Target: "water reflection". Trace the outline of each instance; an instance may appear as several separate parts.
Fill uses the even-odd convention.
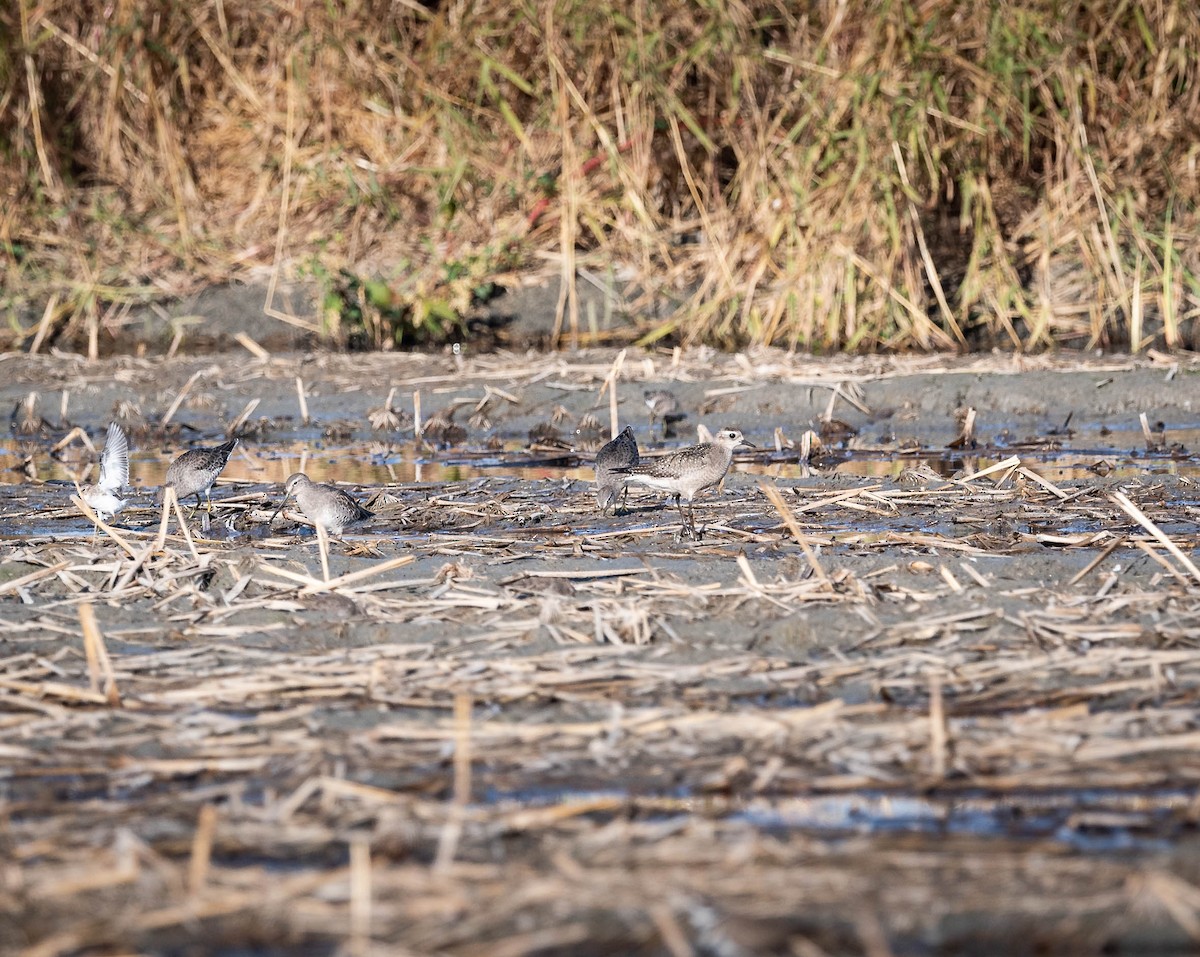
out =
[[[953,451],[935,446],[912,452],[875,446],[842,448],[811,465],[797,462],[795,453],[787,448],[774,451],[758,436],[764,451],[736,462],[735,471],[784,479],[835,474],[871,479],[898,479],[905,469],[924,464],[943,477],[983,469],[1016,453],[1025,465],[1052,482],[1087,481],[1099,474],[1118,478],[1158,475],[1200,478],[1200,457],[1188,451],[1200,447],[1200,429],[1170,430],[1167,449],[1146,452],[1141,431],[1115,431],[1093,427],[1059,439],[1061,447],[1037,442],[971,451]],[[458,482],[482,477],[592,480],[589,458],[566,452],[527,450],[524,440],[513,438],[488,449],[471,448],[432,452],[413,443],[370,440],[335,442],[317,435],[294,435],[261,443],[246,439],[234,452],[223,474],[224,480],[282,484],[293,471],[304,471],[317,481],[337,481],[361,485],[424,482]],[[50,455],[50,443],[6,438],[0,441],[0,484],[19,484],[33,478],[42,481],[87,482],[88,454],[76,445],[64,455]],[[160,486],[170,463],[183,447],[153,443],[130,452],[130,484],[135,487]]]

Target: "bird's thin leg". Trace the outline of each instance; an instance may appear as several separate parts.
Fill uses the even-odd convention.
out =
[[[694,520],[693,508],[690,500],[688,504],[688,512],[684,511],[680,495],[675,495],[675,502],[680,515],[683,529],[689,532],[693,539],[696,537]]]

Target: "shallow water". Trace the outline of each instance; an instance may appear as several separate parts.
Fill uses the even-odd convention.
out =
[[[568,791],[543,788],[512,793],[494,792],[486,795],[487,803],[532,808],[610,799],[666,816],[685,812],[744,821],[764,832],[801,832],[835,841],[839,836],[910,833],[972,836],[1048,842],[1069,850],[1102,853],[1169,850],[1179,830],[1178,817],[1191,805],[1192,795],[1184,791],[1144,793],[1093,789],[1015,793],[999,797],[982,793],[945,796],[864,792],[775,798],[736,798],[705,794],[641,795],[635,790]]]
[[[785,480],[832,474],[868,478],[898,478],[904,470],[921,464],[948,478],[958,472],[980,470],[1016,454],[1024,464],[1051,482],[1086,480],[1099,474],[1120,478],[1164,475],[1200,478],[1200,428],[1173,429],[1166,433],[1170,448],[1147,452],[1141,431],[1108,429],[1095,425],[1080,428],[1070,436],[1020,442],[994,442],[965,452],[932,446],[912,450],[865,446],[832,449],[812,464],[798,462],[796,452],[787,448],[775,449],[771,436],[747,435],[760,448],[739,452],[733,470]],[[244,440],[230,458],[222,477],[226,482],[281,483],[294,471],[305,471],[313,480],[364,486],[421,482],[447,483],[482,478],[592,480],[591,452],[530,450],[523,439],[502,436],[500,449],[473,446],[437,451],[417,447],[413,440],[386,442],[365,435],[332,442],[316,430],[299,430],[264,441]],[[0,439],[0,484],[20,484],[28,480],[23,464],[31,453],[38,481],[90,482],[90,455],[77,444],[67,459],[49,454],[52,442],[9,438]],[[172,460],[190,445],[154,443],[130,450],[130,485],[135,488],[159,487]],[[673,442],[643,452],[674,449],[687,443]]]

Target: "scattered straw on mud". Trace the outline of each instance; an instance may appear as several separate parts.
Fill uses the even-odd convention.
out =
[[[1194,839],[1200,620],[1192,480],[1156,474],[1050,481],[1016,452],[948,477],[915,467],[895,478],[789,482],[736,472],[696,500],[697,542],[681,535],[676,513],[655,495],[631,493],[629,514],[599,517],[589,482],[493,479],[353,489],[378,514],[330,546],[327,575],[308,529],[267,525],[281,490],[259,482],[222,485],[213,518],[132,506],[92,541],[90,521],[51,486],[19,485],[0,504],[6,527],[35,514],[38,528],[0,552],[0,778],[0,918],[11,953],[157,952],[202,945],[211,952],[789,954],[1003,948],[1015,932],[1049,951],[1200,940],[1200,889],[1185,848]],[[848,384],[906,366],[903,360],[810,369],[795,359],[680,358],[669,364],[669,378],[807,382],[863,403]],[[615,363],[554,359],[470,360],[470,374],[516,396],[534,381],[599,392]],[[402,391],[461,386],[449,360],[388,366]],[[224,368],[225,383],[275,375],[289,390],[302,364],[253,358]],[[320,362],[323,392],[354,383],[349,366]],[[186,377],[194,398],[209,389],[209,376]]]

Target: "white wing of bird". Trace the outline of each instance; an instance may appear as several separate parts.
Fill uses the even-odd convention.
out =
[[[98,486],[106,490],[116,492],[128,484],[129,470],[129,452],[127,436],[117,422],[112,422],[108,429],[105,446],[101,458]]]

